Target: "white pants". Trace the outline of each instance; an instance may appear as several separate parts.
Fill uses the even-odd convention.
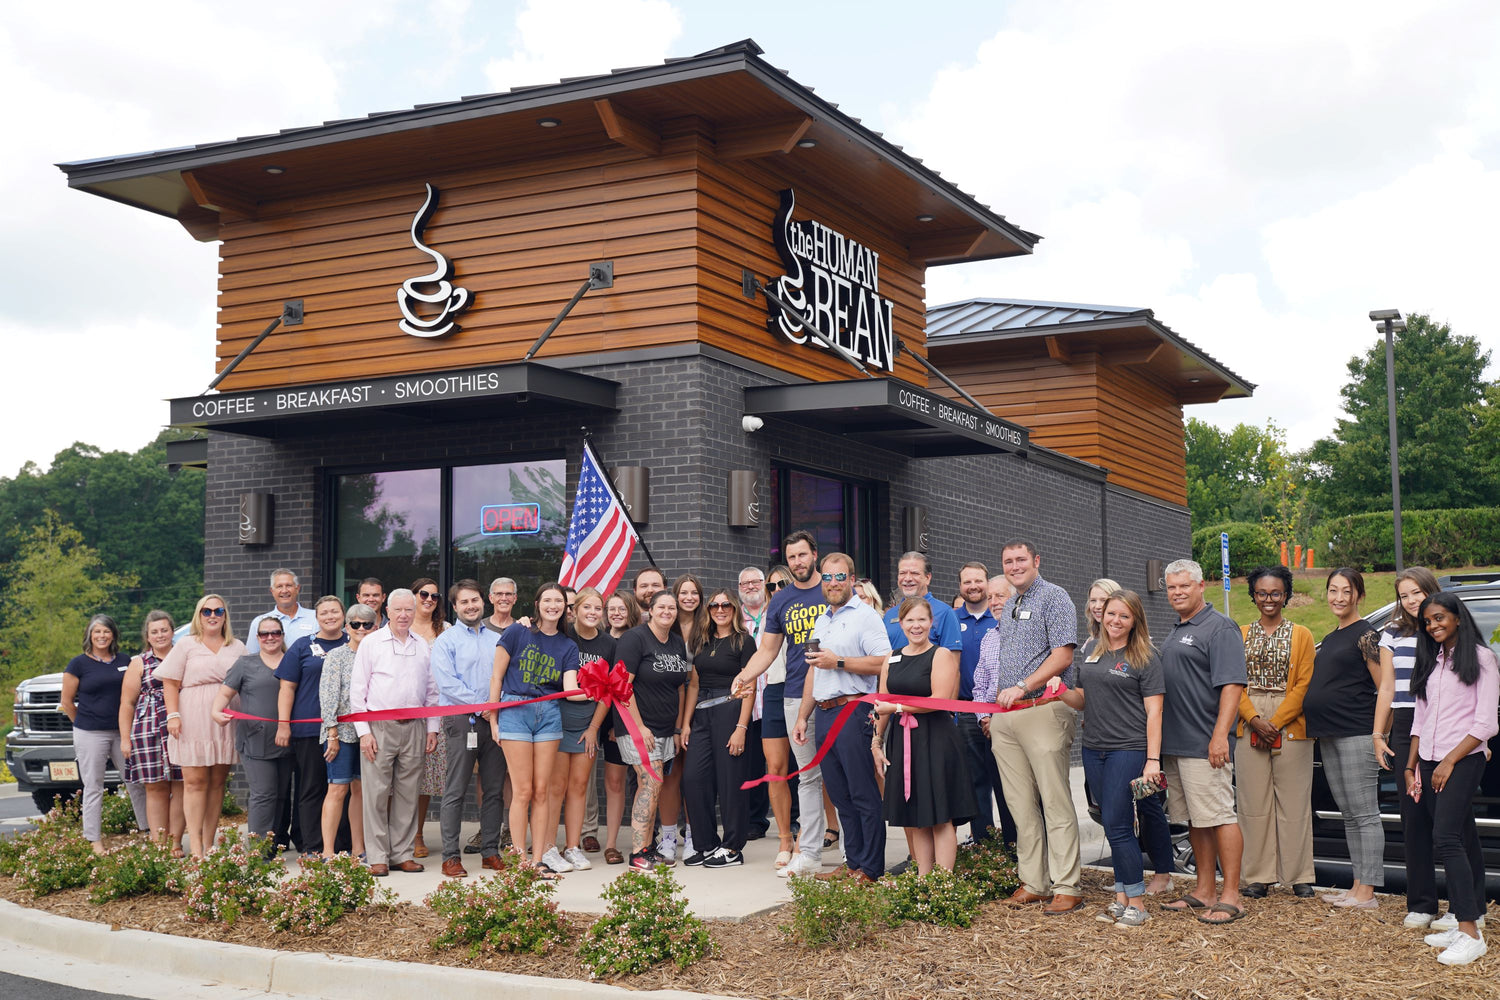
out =
[[[117,771],[123,774],[125,763],[121,747],[121,739],[119,731],[89,731],[74,729],[74,743],[80,778],[83,785],[82,810],[83,837],[93,843],[101,840],[101,818],[104,789],[104,778],[108,764],[112,760]],[[138,826],[144,829],[141,819],[145,813],[144,789],[138,784],[126,782],[126,787],[131,799]]]
[[[826,818],[823,801],[823,785],[820,767],[815,767],[798,775],[799,820],[800,824],[799,851],[813,863],[820,865],[826,828]],[[797,723],[801,699],[786,698],[783,703],[789,742],[798,769],[812,760],[817,750],[812,717],[807,722],[807,744],[799,745],[791,736]]]

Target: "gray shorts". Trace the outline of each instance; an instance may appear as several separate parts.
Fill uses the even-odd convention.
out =
[[[663,763],[672,760],[675,755],[675,739],[670,736],[656,736],[655,745],[649,756],[652,762]],[[642,763],[634,741],[627,734],[616,738],[616,742],[622,761],[628,765],[638,765]]]

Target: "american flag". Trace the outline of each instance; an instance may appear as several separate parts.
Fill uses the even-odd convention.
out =
[[[575,589],[592,587],[607,595],[617,587],[629,562],[638,537],[625,511],[608,483],[590,447],[584,443],[581,468],[559,582]]]

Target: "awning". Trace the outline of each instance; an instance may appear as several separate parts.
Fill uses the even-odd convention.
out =
[[[819,430],[840,435],[904,455],[921,458],[1004,452],[1026,454],[1029,433],[1024,427],[898,379],[883,378],[746,388],[744,395],[745,413],[775,418]]]
[[[513,364],[328,383],[210,394],[169,400],[171,425],[209,428],[256,437],[277,438],[323,432],[345,426],[370,426],[371,417],[420,424],[460,422],[471,419],[493,419],[508,412],[533,412],[580,408],[615,411],[618,382],[535,363]]]

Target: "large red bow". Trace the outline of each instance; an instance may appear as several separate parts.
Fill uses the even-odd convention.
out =
[[[633,694],[633,687],[624,663],[618,660],[612,668],[602,657],[596,657],[581,665],[578,676],[578,687],[591,700],[623,707],[627,705]]]

